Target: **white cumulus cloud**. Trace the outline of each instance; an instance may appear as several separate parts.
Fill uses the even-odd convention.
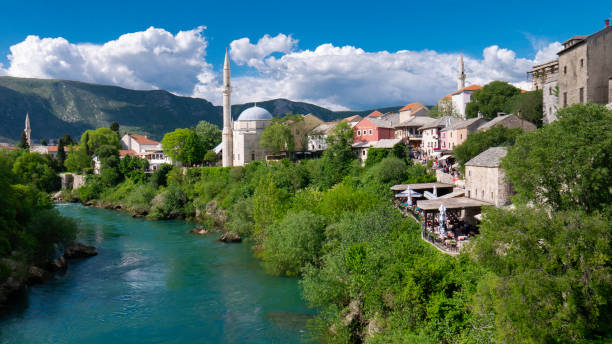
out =
[[[292,38],[291,35],[279,34],[276,36],[264,35],[256,44],[252,44],[249,38],[243,38],[232,41],[230,45],[231,49],[231,59],[240,65],[246,64],[252,67],[261,67],[263,63],[264,58],[274,53],[290,53],[297,45],[298,41]]]
[[[144,31],[125,34],[116,39],[103,44],[71,43],[63,38],[42,38],[32,35],[10,48],[9,63],[6,73],[10,76],[44,78],[59,78],[114,85],[137,89],[155,89],[160,88],[182,94],[191,94],[196,84],[211,82],[214,78],[209,64],[205,61],[207,42],[202,33],[205,28],[201,27],[188,31],[181,31],[174,35],[163,29],[151,27]]]

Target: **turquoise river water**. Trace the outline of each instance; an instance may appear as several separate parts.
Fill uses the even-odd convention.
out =
[[[71,263],[65,274],[56,276],[45,284],[31,287],[14,308],[0,318],[0,343],[108,343],[112,344],[129,343],[299,343],[305,336],[306,321],[313,313],[300,298],[297,279],[269,276],[262,270],[247,244],[226,244],[215,241],[216,235],[198,236],[187,232],[195,225],[184,221],[152,221],[132,218],[116,211],[88,208],[74,204],[61,204],[57,207],[62,214],[77,219],[82,229],[78,239],[98,248],[99,256]]]

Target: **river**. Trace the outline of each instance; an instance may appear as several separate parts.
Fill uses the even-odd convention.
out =
[[[215,241],[216,235],[198,236],[187,232],[195,225],[184,221],[151,221],[133,218],[119,212],[84,207],[76,204],[59,204],[58,209],[64,215],[76,219],[80,225],[79,240],[98,247],[98,256],[71,263],[65,274],[56,276],[45,284],[31,287],[12,310],[0,318],[0,343],[103,343],[107,344],[134,343],[299,343],[305,336],[305,321],[313,315],[301,299],[296,279],[270,276],[264,272],[247,244],[226,244]]]

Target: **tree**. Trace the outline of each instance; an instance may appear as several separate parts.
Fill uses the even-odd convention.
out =
[[[518,116],[523,119],[531,122],[535,124],[539,127],[541,127],[543,123],[543,92],[541,89],[535,91],[527,92],[518,94],[509,99],[504,105],[504,112],[516,114]]]
[[[612,283],[610,236],[608,220],[600,216],[587,215],[574,211],[549,214],[544,208],[522,207],[512,210],[489,207],[484,212],[480,232],[471,251],[477,262],[491,273],[480,281],[472,308],[478,316],[484,318],[484,323],[495,328],[494,341],[502,343],[557,343],[585,342],[607,334],[612,330],[612,314],[609,302]]]
[[[466,107],[466,118],[472,118],[477,116],[479,111],[486,118],[491,119],[497,116],[497,112],[502,112],[505,104],[510,99],[521,92],[519,89],[505,82],[499,81],[494,81],[484,86],[482,89],[474,91],[474,92],[471,96],[471,100]]]
[[[111,123],[110,128],[113,131],[120,137],[120,126],[118,122],[115,121]]]
[[[82,148],[86,155],[91,157],[92,156],[92,152],[89,145],[88,140],[89,142],[89,133],[85,132],[85,137],[82,143]]]
[[[508,129],[502,126],[495,126],[487,131],[470,134],[468,136],[464,143],[454,148],[454,153],[461,168],[471,159],[491,147],[508,146],[513,145],[517,137],[524,132],[519,128]]]
[[[55,172],[50,163],[50,161],[38,153],[25,152],[16,159],[13,165],[12,170],[13,175],[18,179],[19,183],[27,185],[31,185],[42,191],[49,192],[58,190],[61,185],[60,179]]]
[[[25,132],[22,132],[19,145],[17,146],[23,149],[28,149],[30,148],[27,140],[27,136]]]
[[[68,146],[72,145],[76,143],[71,137],[70,135],[66,133],[65,135],[58,141],[63,142],[64,146]]]
[[[83,148],[79,149],[75,149],[75,146],[71,146],[66,159],[64,165],[68,171],[78,173],[85,173],[90,172],[93,164],[91,157],[87,154]]]
[[[221,141],[222,139],[222,132],[217,126],[206,121],[199,121],[196,127],[195,131],[199,137],[204,150],[205,151],[211,150],[217,146]]]
[[[64,141],[60,138],[57,148],[57,159],[59,170],[59,171],[63,171],[64,169],[64,165],[66,158],[66,153],[64,149]]]
[[[356,159],[356,157],[352,150],[353,136],[353,129],[345,122],[340,122],[334,129],[327,139],[328,148],[323,152],[323,170],[321,184],[325,187],[330,187],[343,179],[347,175],[350,170],[352,161]]]
[[[176,131],[165,134],[162,140],[162,148],[167,155],[174,161],[179,161],[190,165],[192,164],[201,162],[204,156],[205,152],[197,134],[189,129],[176,129]]]
[[[604,209],[612,203],[612,169],[610,157],[612,156],[612,111],[595,104],[576,104],[558,111],[559,120],[545,126],[536,132],[526,133],[518,137],[514,146],[510,148],[507,155],[502,161],[502,165],[517,194],[516,200],[538,204],[548,204],[553,210],[568,210],[581,208],[588,212]]]
[[[384,148],[370,148],[367,153],[368,153],[367,158],[365,162],[365,167],[371,167],[377,164],[385,158],[391,153],[391,150]]]
[[[286,152],[293,152],[295,147],[294,143],[294,139],[290,127],[286,123],[282,123],[277,121],[265,128],[261,135],[260,140],[260,146],[270,149],[275,155],[283,151]]]
[[[87,147],[90,152],[95,152],[102,146],[107,145],[115,147],[117,149],[121,149],[120,141],[116,133],[108,128],[99,128],[95,130],[89,130],[85,131],[81,137],[81,144],[84,145],[87,143]]]
[[[47,146],[47,141],[44,137],[41,141],[41,145],[43,146]]]
[[[461,114],[457,110],[452,102],[452,98],[448,97],[449,98],[445,98],[441,99],[437,105],[433,106],[429,112],[429,116],[434,118],[438,118],[446,116],[450,117],[461,118]]]
[[[207,151],[204,157],[203,161],[208,162],[206,163],[212,164],[216,163],[218,161],[218,157],[216,153],[212,150],[208,150],[210,151]]]

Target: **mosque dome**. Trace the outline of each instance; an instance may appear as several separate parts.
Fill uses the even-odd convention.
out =
[[[274,117],[266,109],[256,106],[247,109],[242,112],[238,117],[237,121],[257,121],[270,120]]]

